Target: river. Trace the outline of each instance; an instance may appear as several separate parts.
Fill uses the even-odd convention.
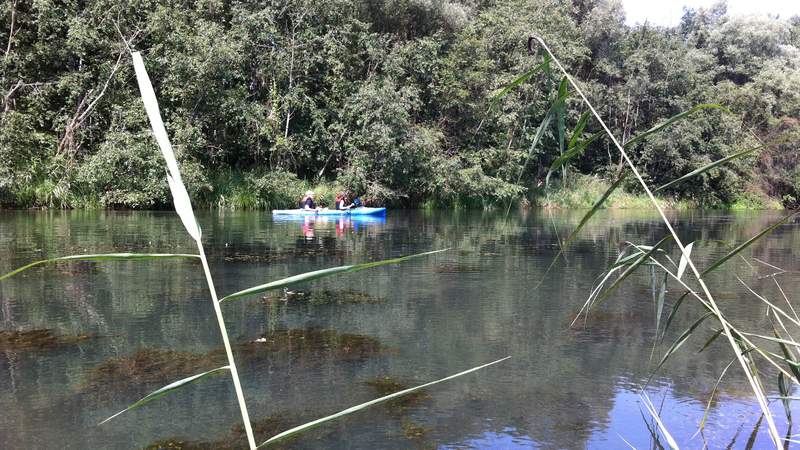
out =
[[[662,340],[657,333],[650,268],[643,268],[576,325],[569,327],[599,276],[626,243],[653,244],[667,232],[652,211],[612,211],[600,211],[549,273],[544,273],[564,239],[580,220],[581,211],[534,211],[510,214],[471,212],[390,211],[384,220],[319,219],[276,221],[266,212],[207,211],[198,215],[214,280],[221,295],[305,271],[447,248],[446,252],[398,264],[298,285],[289,292],[257,295],[222,305],[259,442],[284,429],[400,389],[433,380],[510,355],[508,361],[438,385],[408,399],[374,407],[310,431],[284,445],[290,448],[339,449],[406,448],[626,448],[625,441],[643,449],[652,441],[640,395],[648,377],[674,339],[704,312],[689,299]],[[233,428],[241,419],[228,375],[207,379],[101,425],[97,423],[155,389],[183,377],[225,364],[218,328],[199,262],[170,260],[56,264],[34,268],[0,283],[0,330],[48,330],[43,345],[0,345],[0,448],[142,448],[155,443],[212,448],[241,438]],[[770,446],[765,427],[756,427],[760,414],[740,369],[734,364],[718,387],[703,435],[694,435],[716,381],[733,356],[724,338],[698,353],[715,326],[710,320],[655,375],[644,391],[660,411],[666,427],[683,447],[737,448]],[[38,259],[73,254],[112,252],[196,253],[175,213],[107,211],[0,211],[0,274]],[[781,227],[712,274],[708,281],[727,317],[738,326],[771,335],[764,304],[746,290],[737,277],[775,302],[783,301],[766,262],[790,272],[775,277],[789,297],[796,301],[800,286],[800,227],[796,222]],[[668,213],[682,239],[694,243],[694,259],[701,268],[783,216],[781,212],[684,211]],[[661,328],[681,289],[668,282]],[[759,362],[768,392],[776,395],[776,375]],[[782,404],[771,403],[781,433],[788,429]]]

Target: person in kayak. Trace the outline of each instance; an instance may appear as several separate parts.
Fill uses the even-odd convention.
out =
[[[312,210],[316,209],[313,197],[314,197],[314,191],[308,190],[303,198],[300,203],[300,208],[306,210]]]
[[[345,192],[341,192],[336,195],[335,202],[335,206],[336,210],[348,210],[354,207],[354,203],[347,204],[348,200]]]

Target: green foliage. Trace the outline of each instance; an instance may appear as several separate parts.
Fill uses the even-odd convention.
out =
[[[194,203],[201,205],[253,208],[291,207],[309,184],[347,189],[373,203],[481,207],[539,196],[535,186],[549,174],[570,189],[579,189],[583,174],[612,180],[621,161],[603,138],[583,144],[597,129],[593,119],[578,127],[582,111],[576,99],[568,99],[551,111],[559,84],[540,55],[528,56],[523,44],[532,30],[543,36],[581,81],[615,133],[626,140],[695,105],[710,102],[725,104],[734,114],[704,111],[635,145],[631,151],[650,183],[656,186],[758,144],[751,131],[765,143],[778,133],[792,136],[785,144],[770,146],[757,156],[730,162],[669,189],[665,194],[708,206],[747,205],[743,197],[774,198],[791,207],[800,197],[797,152],[793,151],[800,113],[800,72],[797,19],[729,18],[723,8],[688,10],[679,28],[627,27],[618,1],[501,0],[496,2],[372,2],[361,0],[326,0],[318,2],[180,2],[168,5],[155,2],[94,0],[79,3],[13,2],[0,10],[0,36],[12,35],[8,55],[0,55],[0,206],[167,208],[167,186],[158,170],[125,47],[114,24],[151,63],[151,75]]]

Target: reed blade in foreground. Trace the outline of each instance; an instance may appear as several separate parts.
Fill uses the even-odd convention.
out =
[[[643,132],[635,136],[623,144],[623,147],[628,148],[639,142],[648,136],[653,134],[669,126],[678,121],[686,118],[695,112],[706,109],[718,109],[730,113],[728,109],[722,105],[718,104],[699,104],[686,111],[679,113]]]
[[[150,402],[168,394],[187,385],[198,382],[211,376],[216,375],[226,370],[229,370],[229,366],[224,366],[215,369],[185,378],[169,384],[151,393],[119,412],[107,418],[98,424],[101,425],[128,411],[138,408]]]
[[[640,252],[638,258],[629,265],[626,269],[611,285],[611,286],[596,297],[592,304],[595,304],[600,302],[606,298],[629,276],[639,267],[643,264],[646,264],[655,253],[660,250],[661,246],[672,239],[672,235],[667,235],[645,252],[644,249],[647,247],[641,246],[637,246]]]
[[[529,79],[534,75],[546,67],[549,63],[548,57],[545,57],[545,61],[525,72],[510,83],[501,89],[492,97],[491,102],[492,106],[517,87]]]
[[[161,116],[156,96],[144,64],[141,54],[137,52],[132,52],[133,65],[144,105],[151,124],[152,130],[166,162],[168,171],[167,179],[176,211],[187,231],[195,241],[200,240],[201,233],[192,209],[188,193],[182,180],[178,165]]]
[[[75,261],[113,261],[136,260],[171,259],[199,258],[199,255],[189,254],[166,254],[152,253],[148,254],[132,253],[110,253],[108,254],[97,254],[73,255],[42,260],[31,263],[16,269],[6,274],[0,275],[0,281],[10,277],[26,270],[42,264]]]
[[[667,188],[685,181],[695,176],[699,175],[720,165],[745,156],[746,156],[771,144],[764,144],[754,148],[748,149],[715,161],[688,173],[661,186],[653,190],[653,192],[657,192]]]
[[[507,355],[507,357],[479,366],[458,373],[438,380],[397,392],[346,409],[334,414],[315,420],[280,433],[267,440],[257,447],[260,448],[285,439],[293,435],[304,432],[330,421],[334,420],[377,404],[411,393],[421,389],[468,374],[501,362],[512,357]]]
[[[676,442],[662,422],[658,413],[655,407],[650,400],[646,393],[643,390],[640,396],[643,403],[650,414],[657,424],[659,429],[666,440],[670,448],[674,450],[680,449]]]
[[[161,118],[157,100],[141,56],[138,52],[132,52],[134,67],[141,94],[151,125],[154,134],[167,164],[168,173],[167,178],[176,212],[179,216],[186,230],[195,241],[199,254],[210,295],[229,365],[228,365],[249,446],[251,450],[255,448],[256,444],[242,388],[230,343],[226,325],[222,313],[201,238],[201,231],[194,215],[190,199],[181,177],[178,165]]]
[[[433,251],[380,261],[342,266],[319,270],[296,275],[279,280],[249,288],[229,295],[222,298],[218,301],[223,302],[250,295],[290,286],[295,284],[314,280],[338,274],[351,273],[375,267],[399,263],[449,250],[450,249],[442,249]]]
[[[789,220],[800,212],[800,211],[794,211],[777,222],[766,228],[745,242],[740,245],[705,269],[700,275],[703,277],[720,266],[740,252],[761,238]]]

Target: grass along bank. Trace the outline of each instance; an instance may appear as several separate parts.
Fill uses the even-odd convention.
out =
[[[612,183],[600,177],[591,175],[576,175],[571,177],[569,185],[565,186],[559,183],[553,183],[549,187],[540,189],[533,193],[533,204],[546,209],[575,209],[592,208],[595,204],[609,188]],[[785,209],[780,201],[755,190],[746,190],[729,203],[717,202],[705,202],[693,199],[682,199],[672,196],[657,196],[660,206],[665,209],[682,210],[700,208],[744,210],[780,210]],[[623,189],[617,189],[610,196],[603,205],[604,208],[621,209],[651,209],[652,205],[646,195],[642,192],[633,192]]]
[[[301,179],[291,172],[281,171],[248,172],[224,170],[209,176],[195,176],[189,190],[193,204],[200,208],[222,208],[236,210],[269,210],[295,207],[304,191],[314,190],[318,204],[322,206],[333,205],[336,193],[348,189],[345,185],[335,180],[310,181]],[[507,192],[503,195],[483,195],[481,185],[470,186],[462,192],[433,196],[420,200],[404,198],[379,198],[351,190],[368,204],[400,208],[445,209],[506,209],[510,200],[514,208],[576,209],[591,208],[611,185],[611,181],[596,175],[572,174],[566,186],[556,179],[546,188],[519,189],[520,195]],[[64,188],[48,181],[17,189],[16,195],[0,197],[0,207],[23,208],[98,209],[169,209],[167,184],[155,182],[149,183],[145,189],[137,189],[136,185],[118,185],[101,192],[76,184]],[[730,202],[711,202],[666,195],[657,197],[662,208],[679,210],[697,208],[748,210],[777,210],[784,209],[779,199],[771,198],[756,189],[748,189],[739,194]],[[604,204],[603,208],[622,209],[649,209],[651,205],[644,193],[618,188]]]

